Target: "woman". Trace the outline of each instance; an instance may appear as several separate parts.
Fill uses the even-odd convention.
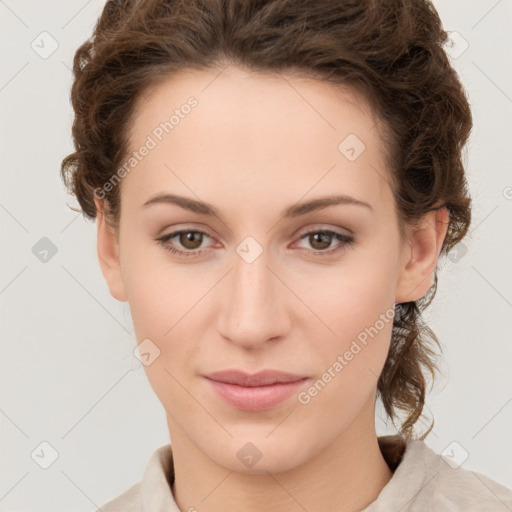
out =
[[[470,202],[461,154],[471,128],[471,113],[462,87],[442,47],[447,38],[435,9],[427,0],[339,1],[148,0],[107,2],[91,38],[78,49],[74,62],[73,104],[75,152],[62,161],[62,176],[88,218],[97,218],[99,262],[113,298],[129,302],[141,360],[151,385],[165,409],[171,443],[161,447],[151,456],[142,480],[101,508],[105,512],[122,511],[305,510],[311,511],[464,510],[493,511],[512,506],[512,492],[489,478],[460,467],[462,445],[454,444],[444,459],[423,443],[431,428],[418,437],[413,428],[422,414],[429,372],[434,377],[437,338],[420,317],[436,292],[438,258],[464,238],[470,223]],[[376,437],[374,404],[379,396],[391,420],[399,420],[398,435]]]

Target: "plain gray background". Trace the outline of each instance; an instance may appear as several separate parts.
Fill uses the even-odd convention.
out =
[[[169,441],[164,412],[132,351],[136,345],[127,305],[110,297],[96,257],[96,227],[68,208],[76,202],[66,194],[59,176],[60,160],[71,151],[72,110],[69,101],[72,55],[81,42],[88,37],[105,1],[101,0],[32,1],[0,0],[1,73],[0,77],[1,125],[1,168],[0,217],[2,240],[0,275],[1,333],[1,446],[0,509],[6,511],[92,511],[139,481],[151,452]],[[512,347],[511,338],[512,184],[510,142],[512,102],[512,76],[510,66],[512,0],[489,1],[435,1],[447,30],[456,32],[449,52],[467,90],[476,122],[467,153],[467,168],[474,205],[474,219],[470,235],[451,259],[441,260],[438,293],[427,316],[444,349],[443,375],[429,396],[426,413],[435,418],[435,426],[426,443],[439,453],[453,452],[464,468],[478,471],[512,488]],[[381,418],[376,418],[378,435],[392,431]],[[55,449],[58,458],[45,470],[40,465],[51,462],[51,447]],[[51,247],[46,257],[47,261],[40,261],[42,248]]]

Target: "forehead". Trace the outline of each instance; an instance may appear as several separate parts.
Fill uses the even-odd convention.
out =
[[[346,87],[289,74],[265,74],[246,71],[234,66],[229,66],[222,71],[184,70],[143,92],[131,121],[129,145],[131,152],[149,145],[153,146],[125,178],[123,195],[147,196],[158,191],[179,188],[205,198],[233,192],[251,202],[254,198],[274,196],[277,187],[290,200],[297,200],[309,192],[350,193],[370,202],[382,201],[390,193],[386,159],[387,152],[379,133],[379,122],[363,96]]]

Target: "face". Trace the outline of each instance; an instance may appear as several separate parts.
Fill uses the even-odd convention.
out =
[[[295,467],[314,457],[357,426],[362,435],[374,431],[374,403],[378,377],[384,365],[391,338],[394,302],[416,299],[427,291],[433,279],[425,279],[436,264],[439,236],[428,227],[401,243],[385,148],[379,134],[377,121],[364,101],[353,92],[326,83],[284,75],[257,75],[231,66],[220,74],[206,71],[185,71],[147,91],[134,117],[130,137],[131,151],[151,146],[122,179],[119,242],[109,236],[104,222],[98,216],[98,249],[103,271],[113,296],[129,303],[138,344],[144,341],[149,363],[144,367],[151,385],[166,410],[171,441],[195,448],[217,464],[236,471],[271,472]],[[298,382],[250,389],[213,383],[206,375],[233,368],[251,374],[269,369],[289,373],[301,378]],[[246,451],[263,456],[252,469],[241,459]],[[335,196],[342,198],[320,207],[319,200]],[[176,201],[155,199],[166,194],[184,198]]]

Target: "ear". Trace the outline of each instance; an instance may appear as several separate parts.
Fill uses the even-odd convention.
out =
[[[409,227],[406,241],[403,245],[399,279],[397,285],[395,302],[399,303],[415,301],[425,296],[433,284],[438,259],[447,230],[449,222],[449,211],[444,207],[436,211],[429,212],[422,217],[417,226]]]
[[[103,275],[107,283],[111,295],[116,299],[123,302],[127,301],[121,271],[119,255],[119,245],[114,230],[106,221],[105,217],[104,202],[94,198],[97,214],[96,218],[97,222],[97,247],[99,262]]]

